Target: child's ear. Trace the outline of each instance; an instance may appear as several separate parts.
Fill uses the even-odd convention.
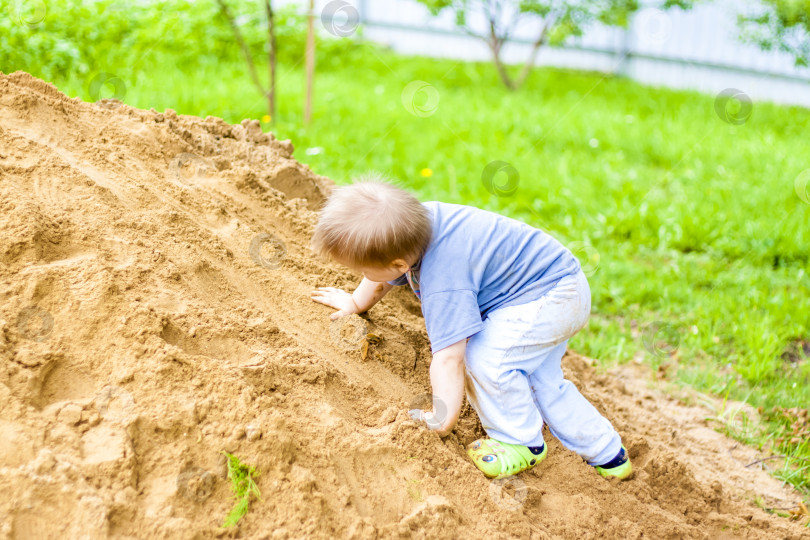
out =
[[[395,268],[400,272],[404,274],[404,273],[408,271],[410,267],[408,263],[403,259],[397,259],[392,262],[391,266]]]

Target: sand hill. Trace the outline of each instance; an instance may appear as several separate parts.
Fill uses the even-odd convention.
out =
[[[407,416],[407,405],[429,390],[429,348],[418,301],[406,287],[397,288],[367,314],[329,323],[330,308],[312,302],[308,294],[316,286],[354,287],[360,277],[337,265],[314,258],[308,244],[318,208],[334,184],[293,159],[293,144],[263,133],[255,120],[232,126],[222,120],[140,110],[110,100],[91,104],[67,98],[52,86],[23,73],[0,75],[0,538],[380,538],[808,538],[810,532],[798,523],[768,514],[750,502],[756,494],[770,507],[795,507],[799,498],[754,466],[755,452],[717,434],[704,423],[705,408],[683,405],[647,385],[630,366],[599,374],[588,360],[570,352],[564,363],[568,374],[623,434],[638,472],[631,482],[608,482],[548,434],[549,458],[540,466],[508,482],[488,482],[466,457],[463,446],[484,433],[468,405],[456,432],[444,440],[414,424]],[[222,451],[231,451],[259,468],[261,496],[236,530],[225,532],[219,527],[232,505]]]

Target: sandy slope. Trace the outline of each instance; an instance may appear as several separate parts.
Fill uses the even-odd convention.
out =
[[[639,473],[628,483],[607,482],[549,435],[550,453],[545,464],[503,485],[487,481],[466,458],[462,448],[483,432],[468,406],[455,433],[443,441],[406,418],[407,403],[428,390],[429,348],[417,301],[405,287],[394,291],[366,315],[329,323],[329,309],[310,300],[309,291],[320,284],[352,288],[359,276],[312,256],[307,244],[318,208],[333,184],[292,159],[293,145],[263,134],[255,121],[232,126],[216,118],[201,119],[139,110],[113,102],[89,104],[67,98],[51,86],[20,72],[0,78],[0,538],[206,538],[225,534],[218,527],[231,506],[220,450],[232,451],[260,468],[262,497],[232,535],[253,538],[347,537],[716,538],[807,538],[810,532],[797,523],[766,514],[748,501],[757,493],[774,506],[794,506],[799,499],[761,471],[743,466],[750,454],[703,425],[704,409],[684,407],[645,386],[629,368],[598,375],[583,358],[568,354],[566,371],[624,435]],[[383,337],[362,360],[359,343],[368,331]]]

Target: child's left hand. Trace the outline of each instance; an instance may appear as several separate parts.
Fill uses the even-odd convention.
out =
[[[419,409],[411,409],[409,412],[410,417],[417,422],[423,422],[430,430],[440,430],[443,424],[434,416],[433,412]]]

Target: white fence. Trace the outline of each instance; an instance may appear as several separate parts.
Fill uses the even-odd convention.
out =
[[[764,52],[755,46],[741,43],[738,37],[737,14],[752,7],[752,1],[713,0],[686,12],[675,9],[664,11],[657,9],[654,1],[642,2],[646,6],[636,14],[628,29],[592,25],[582,37],[569,40],[564,47],[542,47],[535,64],[618,73],[647,84],[692,89],[714,94],[729,88],[739,89],[753,99],[810,106],[810,69],[795,67],[792,55],[779,52]],[[326,25],[331,17],[337,26],[352,34],[355,25],[350,18],[358,16],[365,38],[389,46],[399,53],[470,60],[489,60],[491,54],[484,42],[465,34],[457,28],[449,11],[434,18],[424,6],[415,0],[317,0],[316,11]],[[527,57],[538,31],[539,22],[528,19],[518,27],[512,40],[502,49],[505,63],[522,64]],[[479,28],[484,20],[472,18],[469,24]]]

